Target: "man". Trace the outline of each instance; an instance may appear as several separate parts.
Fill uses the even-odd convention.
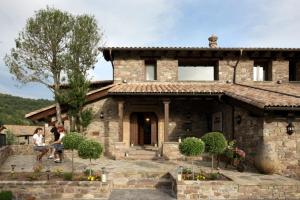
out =
[[[59,140],[60,135],[58,131],[58,123],[55,123],[54,127],[49,131],[53,134],[54,139],[53,142],[55,142]],[[49,159],[53,159],[54,157],[55,150],[53,146],[51,144],[50,155],[48,158]]]
[[[62,162],[64,146],[63,145],[63,139],[65,135],[65,132],[64,127],[61,126],[57,129],[59,133],[59,139],[56,141],[52,143],[53,148],[54,146],[55,151],[54,155],[55,159],[54,162],[59,163],[61,163]],[[57,156],[58,154],[58,158]]]

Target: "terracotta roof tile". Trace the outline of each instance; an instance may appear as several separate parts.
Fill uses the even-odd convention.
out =
[[[260,108],[271,107],[300,107],[300,85],[283,84],[273,85],[250,85],[230,84],[208,83],[129,83],[117,85],[109,89],[109,94],[112,95],[194,95],[205,94],[209,95],[218,94],[223,94],[247,103],[256,106]]]

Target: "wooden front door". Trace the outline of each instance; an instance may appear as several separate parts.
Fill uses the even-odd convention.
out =
[[[155,113],[149,113],[135,112],[137,113],[132,113],[130,119],[130,143],[136,145],[152,145],[157,144],[158,139],[157,126],[158,121],[156,116]]]

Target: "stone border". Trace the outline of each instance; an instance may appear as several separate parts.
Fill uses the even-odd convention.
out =
[[[276,199],[284,199],[295,200],[300,199],[300,185],[276,185],[272,184],[252,185],[243,185],[239,184],[234,181],[177,181],[175,171],[171,175],[172,185],[172,189],[177,196],[177,200],[212,199],[216,200],[223,199],[237,200],[244,199],[267,199],[271,200]]]
[[[112,191],[112,185],[110,181],[106,183],[99,182],[93,181],[95,182],[89,181],[0,181],[0,191],[8,190],[12,192],[15,198],[20,200],[35,199],[59,199],[63,198],[74,199],[107,199]]]

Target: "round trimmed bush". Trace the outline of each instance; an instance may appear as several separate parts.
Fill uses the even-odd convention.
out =
[[[103,150],[102,145],[98,142],[91,140],[83,140],[78,147],[78,153],[79,157],[80,157],[84,159],[96,159],[100,157]]]
[[[219,154],[223,153],[227,146],[227,143],[225,138],[223,134],[219,132],[209,132],[211,133],[207,133],[201,138],[202,140],[205,144],[205,151],[213,155]]]
[[[179,145],[179,149],[182,154],[186,156],[197,156],[203,153],[205,148],[205,144],[204,143],[201,139],[193,137],[186,137]]]
[[[67,134],[66,135],[63,139],[64,148],[67,149],[72,149],[70,150],[78,149],[79,144],[83,141],[84,141],[84,137],[79,133],[75,132],[71,132]]]

